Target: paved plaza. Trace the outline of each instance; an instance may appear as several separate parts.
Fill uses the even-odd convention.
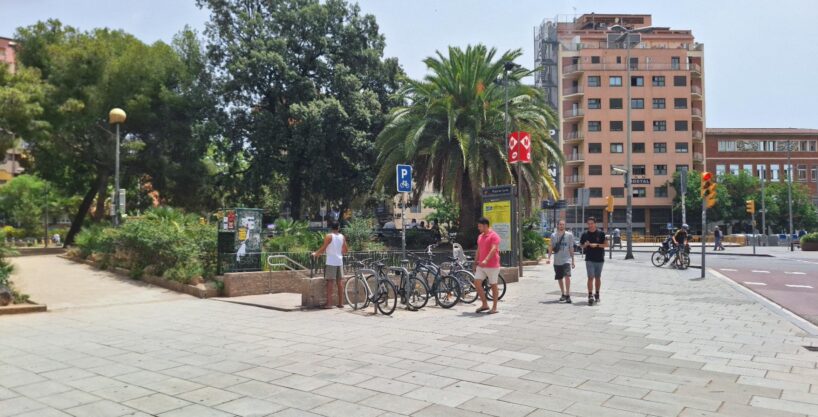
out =
[[[697,281],[699,270],[677,271],[649,266],[646,258],[630,265],[616,260],[606,263],[601,304],[590,308],[584,303],[584,264],[577,265],[573,305],[555,304],[559,294],[549,265],[528,268],[523,281],[511,285],[497,315],[474,315],[474,306],[458,306],[449,311],[430,306],[419,312],[396,311],[392,318],[344,309],[284,312],[190,297],[153,297],[165,290],[133,285],[134,300],[144,296],[147,301],[100,306],[67,308],[50,313],[0,317],[0,416],[232,416],[494,416],[503,417],[592,416],[818,416],[818,355],[803,346],[818,346],[818,337],[811,336],[725,279],[712,276]]]

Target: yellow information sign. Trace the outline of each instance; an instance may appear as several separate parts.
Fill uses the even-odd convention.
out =
[[[492,201],[483,203],[483,216],[489,220],[492,228],[501,238],[500,251],[511,251],[511,224],[512,220],[511,211],[511,201],[507,200],[501,201]]]
[[[238,241],[243,241],[247,239],[247,228],[243,227],[242,227],[238,229],[239,235]]]

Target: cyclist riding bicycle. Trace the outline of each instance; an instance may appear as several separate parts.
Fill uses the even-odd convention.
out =
[[[687,224],[683,224],[681,228],[673,235],[672,239],[673,247],[668,254],[672,257],[676,255],[678,259],[678,253],[680,250],[684,250],[686,242],[688,238],[688,231],[689,227]]]

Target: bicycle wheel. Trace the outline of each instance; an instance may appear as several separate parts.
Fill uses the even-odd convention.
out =
[[[364,276],[356,276],[346,281],[345,287],[345,297],[347,304],[354,310],[366,308],[369,302],[369,294],[367,293],[367,289]]]
[[[448,275],[443,277],[442,277],[433,290],[438,304],[443,308],[448,309],[456,305],[460,299],[460,286],[458,280],[452,276]]]
[[[686,269],[689,267],[690,263],[690,257],[686,254],[683,252],[679,255],[680,257],[680,263],[681,269]]]
[[[397,305],[397,299],[398,297],[396,289],[393,283],[388,280],[383,280],[378,283],[377,290],[374,301],[378,310],[385,315],[391,315],[394,311]]]
[[[408,280],[408,289],[406,295],[407,304],[413,309],[422,309],[427,303],[430,296],[428,285],[423,280],[411,275]]]
[[[502,300],[506,292],[506,282],[502,275],[498,275],[498,301]],[[483,280],[483,287],[486,294],[488,300],[493,300],[493,295],[491,291],[490,285],[488,284],[488,280]]]
[[[475,302],[478,296],[476,289],[473,282],[474,281],[474,277],[472,273],[464,270],[459,270],[461,271],[456,271],[454,275],[460,285],[461,291],[460,297],[461,301],[465,303],[470,304]]]
[[[654,266],[659,267],[663,266],[667,261],[666,262],[666,257],[664,253],[660,250],[656,250],[651,256],[651,260]]]

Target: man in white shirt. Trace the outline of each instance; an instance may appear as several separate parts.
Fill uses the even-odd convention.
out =
[[[334,221],[331,225],[331,232],[325,236],[323,244],[320,249],[312,253],[313,258],[326,252],[326,260],[324,277],[326,282],[326,296],[327,300],[324,309],[332,309],[332,290],[333,282],[337,284],[337,293],[338,297],[336,306],[343,309],[343,257],[348,251],[347,243],[344,236],[340,232],[340,224]]]

